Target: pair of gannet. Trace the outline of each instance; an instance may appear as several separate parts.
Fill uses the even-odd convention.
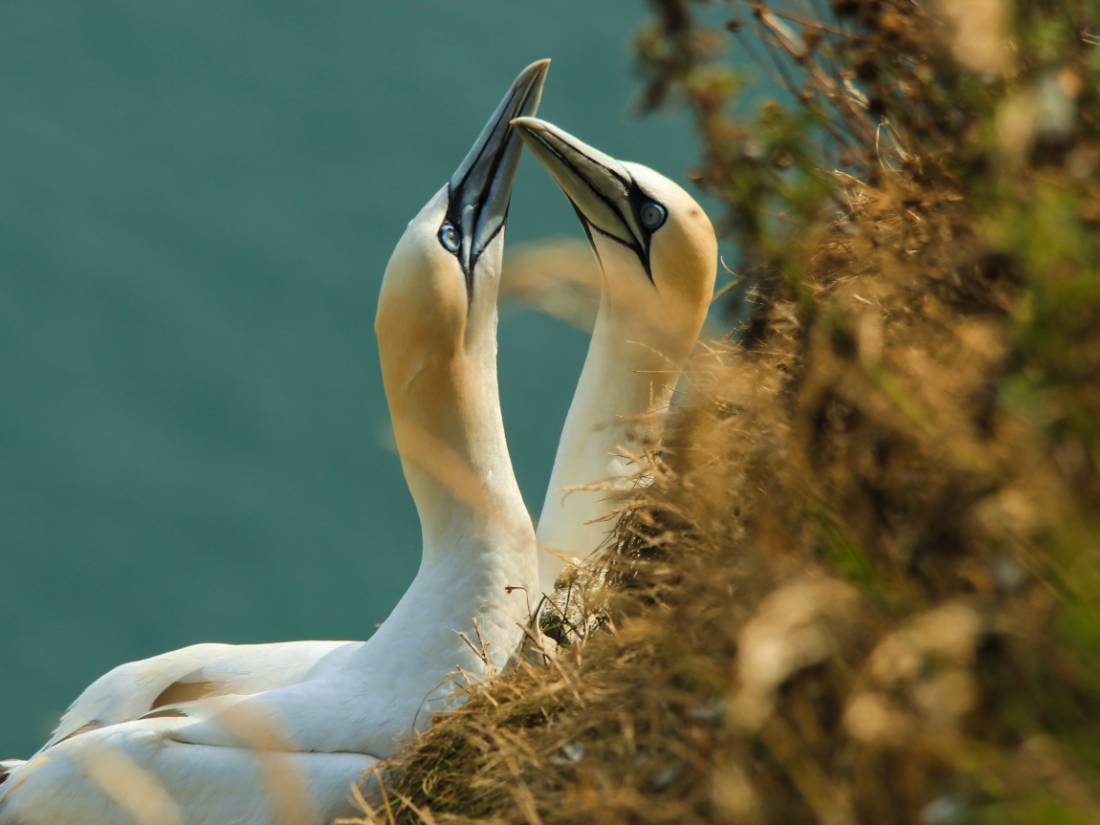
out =
[[[322,823],[349,812],[350,788],[403,738],[427,725],[433,712],[450,704],[463,680],[484,678],[500,670],[520,646],[539,589],[549,590],[564,558],[588,555],[601,541],[609,525],[588,523],[607,513],[600,494],[562,495],[562,488],[614,475],[612,454],[625,438],[623,419],[665,402],[702,324],[716,266],[715,237],[705,214],[682,189],[648,168],[616,161],[545,122],[534,119],[549,61],[539,61],[520,73],[456,173],[407,226],[386,267],[376,318],[383,381],[406,480],[422,525],[422,561],[415,579],[394,610],[367,642],[300,642],[260,645],[197,645],[115,668],[92,684],[67,711],[50,740],[29,762],[0,762],[0,825],[57,825]],[[538,537],[552,551],[541,554],[513,473],[502,424],[496,369],[497,298],[506,215],[522,137],[576,207],[604,275],[603,296],[590,348],[560,443]]]

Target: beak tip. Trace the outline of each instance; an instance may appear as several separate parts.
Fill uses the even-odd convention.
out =
[[[548,57],[534,62],[523,69],[513,83],[512,90],[518,102],[512,113],[516,115],[535,114],[541,102],[542,93],[551,60]]]
[[[521,134],[534,131],[544,122],[534,116],[518,116],[510,120],[510,125],[518,130]]]
[[[525,84],[530,86],[537,85],[541,86],[545,81],[551,61],[548,57],[535,61],[524,68],[517,77],[517,83]]]

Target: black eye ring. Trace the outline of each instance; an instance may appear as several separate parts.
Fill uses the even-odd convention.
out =
[[[438,238],[443,247],[452,253],[457,253],[461,245],[461,239],[458,231],[453,224],[448,221],[442,224],[438,234]]]
[[[654,231],[662,226],[667,218],[667,210],[663,205],[655,201],[647,201],[641,205],[639,212],[639,218],[644,228],[650,231]]]

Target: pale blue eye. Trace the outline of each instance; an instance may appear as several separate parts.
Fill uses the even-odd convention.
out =
[[[641,207],[639,214],[642,225],[649,231],[653,231],[659,228],[665,221],[667,217],[667,211],[664,206],[654,201],[647,201]]]
[[[460,237],[456,228],[449,222],[444,222],[440,229],[438,237],[442,245],[450,252],[455,253],[459,250],[461,243]]]

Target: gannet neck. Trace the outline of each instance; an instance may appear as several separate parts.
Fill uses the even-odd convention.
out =
[[[523,555],[512,550],[516,538],[532,528],[514,474],[506,441],[497,385],[496,351],[480,355],[475,350],[488,349],[488,341],[471,342],[446,362],[426,369],[408,390],[420,396],[415,416],[403,413],[399,422],[395,417],[395,431],[406,477],[420,516],[425,564],[435,564],[447,559],[459,565],[495,563]],[[522,587],[526,582],[518,579],[511,584]]]
[[[499,529],[510,531],[529,522],[513,472],[505,438],[497,381],[496,302],[499,250],[504,241],[501,233],[478,264],[478,282],[470,298],[463,282],[444,259],[441,266],[430,245],[428,255],[414,242],[399,244],[388,267],[379,302],[376,326],[383,381],[404,474],[419,514],[424,541],[423,552],[426,562],[469,548],[475,556],[482,556],[475,543],[489,540]]]
[[[638,470],[623,451],[660,437],[662,422],[694,338],[690,333],[678,337],[661,334],[626,296],[616,293],[609,283],[618,275],[605,269],[617,265],[616,250],[609,250],[601,260],[605,284],[584,365],[566,417],[536,533],[540,547],[540,593],[554,593],[554,583],[568,559],[584,558],[604,542],[615,523],[606,517],[615,510],[614,496]],[[603,489],[570,489],[595,485]],[[647,281],[643,288],[654,289]]]
[[[500,671],[523,640],[537,586],[538,560],[533,527],[514,476],[505,438],[498,391],[495,342],[496,310],[477,302],[495,303],[495,291],[485,279],[476,288],[484,294],[471,306],[468,318],[485,328],[468,334],[465,329],[441,338],[428,310],[404,315],[404,322],[392,328],[384,288],[377,324],[384,383],[403,471],[420,518],[423,546],[418,574],[393,611],[353,659],[359,689],[368,703],[372,722],[358,747],[370,753],[389,755],[394,742],[429,724],[432,712],[448,705],[461,679],[457,671],[479,678]],[[432,329],[415,328],[426,322]]]
[[[535,591],[537,566],[533,527],[516,482],[505,437],[497,381],[496,344],[496,287],[503,236],[499,234],[478,262],[478,278],[470,304],[461,274],[433,264],[436,259],[416,252],[424,247],[414,244],[412,256],[405,254],[406,243],[399,244],[384,279],[376,323],[383,380],[404,474],[420,518],[423,544],[419,573],[402,600],[368,644],[372,649],[384,646],[428,651],[438,663],[428,668],[440,678],[457,665],[478,673],[502,665],[521,637],[527,617],[527,594]],[[492,650],[489,663],[472,659],[459,633],[476,638],[475,616]]]

